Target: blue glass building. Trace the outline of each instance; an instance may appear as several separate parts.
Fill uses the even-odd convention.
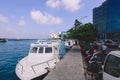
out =
[[[98,27],[98,31],[100,36],[100,38],[113,38],[111,39],[115,38],[119,38],[120,40],[120,11],[119,7],[120,9],[120,3],[119,5],[120,1],[120,0],[106,0],[106,1],[101,4],[103,5],[100,5],[100,6],[93,9],[93,24],[97,26]]]

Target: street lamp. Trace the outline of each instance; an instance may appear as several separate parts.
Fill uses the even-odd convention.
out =
[[[81,22],[82,20],[83,19],[89,16],[84,16],[82,17],[81,17],[79,21]]]
[[[81,25],[83,23],[81,22],[82,20],[83,19],[89,16],[84,16],[82,17],[81,17],[79,21]],[[75,29],[76,31],[76,26]],[[77,20],[78,20],[78,19],[77,18]]]

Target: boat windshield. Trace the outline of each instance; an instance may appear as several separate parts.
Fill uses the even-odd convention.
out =
[[[39,49],[38,53],[43,53],[43,47],[39,47]]]
[[[37,51],[38,47],[32,47],[30,51],[30,53],[37,53]]]
[[[45,49],[45,53],[52,53],[52,47],[46,47]]]

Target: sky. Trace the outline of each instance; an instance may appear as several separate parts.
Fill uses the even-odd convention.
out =
[[[73,27],[75,19],[77,19],[84,24],[90,22],[92,23],[92,17],[93,13],[92,12],[93,8],[100,6],[105,0],[0,0],[0,37],[3,38],[31,38],[47,38],[52,33],[56,33],[64,31],[66,31],[71,28]],[[85,17],[86,16],[88,17]]]

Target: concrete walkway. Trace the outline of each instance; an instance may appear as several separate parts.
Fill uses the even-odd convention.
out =
[[[71,49],[64,57],[58,64],[57,62],[56,68],[51,71],[44,79],[45,80],[85,80],[84,76],[84,72],[82,58],[80,51],[80,47],[78,46],[73,46]]]

